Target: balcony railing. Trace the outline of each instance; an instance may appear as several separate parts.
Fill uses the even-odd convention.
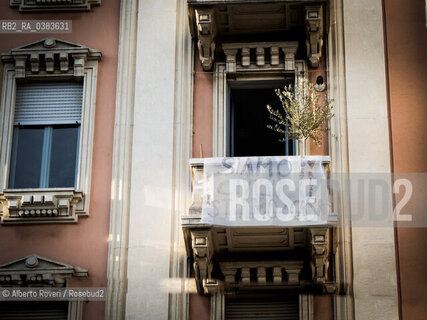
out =
[[[240,290],[278,290],[300,288],[330,292],[335,291],[335,285],[330,279],[328,271],[333,234],[332,229],[336,221],[336,215],[332,213],[331,206],[332,193],[329,184],[329,157],[310,156],[304,157],[224,158],[192,159],[190,163],[192,178],[192,201],[187,214],[181,219],[188,256],[192,258],[198,292],[213,294],[219,287],[229,291]],[[322,205],[318,207],[323,215],[302,219],[301,208],[295,205],[293,218],[282,220],[273,217],[272,213],[281,213],[285,211],[279,204],[296,204],[311,201],[309,197],[293,188],[286,194],[287,187],[300,183],[305,182],[303,189],[313,193],[311,198]],[[314,190],[310,188],[306,180],[314,180],[321,179]],[[256,220],[256,211],[263,213],[260,220]],[[294,202],[283,201],[283,192],[289,201],[292,197]],[[240,206],[238,210],[233,207],[236,202]],[[272,195],[272,189],[281,196]],[[240,202],[232,198],[240,196]],[[242,193],[246,196],[243,202]],[[275,204],[269,206],[269,201]]]
[[[202,226],[207,224],[202,217],[204,200],[204,196],[206,196],[204,163],[208,159],[199,158],[190,160],[190,166],[192,181],[192,202],[189,209],[188,214],[182,217],[182,226]],[[328,208],[327,217],[323,219],[323,223],[311,223],[314,221],[308,220],[306,226],[317,225],[331,226],[335,225],[337,218],[337,214],[333,212],[332,197],[332,193],[329,179],[330,173],[330,158],[327,156],[304,156],[305,161],[321,161],[326,179],[326,184],[327,192],[322,195],[327,197],[327,199],[321,199],[321,200],[328,203]],[[284,222],[276,225],[285,226],[295,226],[294,221],[289,219],[288,223]],[[298,174],[288,175],[288,179],[299,178]],[[304,226],[304,223],[298,223],[298,226]],[[278,157],[270,157],[272,160]],[[260,224],[261,227],[264,224]]]

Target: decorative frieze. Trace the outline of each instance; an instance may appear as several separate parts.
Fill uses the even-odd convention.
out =
[[[0,209],[1,223],[7,224],[18,223],[41,223],[52,222],[56,223],[63,222],[77,222],[79,210],[82,206],[83,196],[82,192],[69,189],[37,189],[25,190],[6,190],[0,194]]]
[[[76,267],[32,254],[23,258],[1,265],[0,266],[0,286],[38,286],[66,287],[66,282],[65,278],[70,277],[88,277],[88,270],[78,267]]]
[[[101,0],[10,0],[10,7],[17,8],[20,12],[37,11],[90,11],[93,6],[98,6],[101,4]]]
[[[226,288],[241,288],[250,287],[255,289],[258,287],[269,286],[273,287],[278,286],[300,286],[300,276],[303,266],[303,261],[252,261],[248,262],[242,261],[237,261],[235,262],[219,262],[221,271],[224,275],[224,284]]]
[[[290,41],[292,42],[261,42],[239,43],[226,43],[222,44],[222,48],[226,56],[226,72],[230,73],[238,71],[259,71],[280,70],[291,71],[295,70],[295,57],[298,47],[298,42]]]
[[[48,38],[23,46],[11,50],[10,52],[2,54],[1,60],[5,63],[13,63],[15,71],[15,78],[24,78],[28,75],[38,75],[57,74],[70,75],[76,77],[83,77],[86,61],[91,60],[101,60],[101,55],[100,51],[89,48],[85,46],[65,41],[52,38]],[[55,62],[56,60],[60,62],[57,65]],[[29,66],[27,70],[27,65]]]
[[[208,7],[209,8],[197,9],[195,10],[197,29],[198,43],[199,55],[203,70],[208,71],[212,69],[214,59],[215,45],[215,38],[216,32],[214,10]]]
[[[320,62],[322,54],[323,40],[323,7],[320,5],[313,6],[305,6],[306,12],[305,18],[306,22],[306,29],[307,39],[306,37],[307,54],[311,67],[317,68]]]

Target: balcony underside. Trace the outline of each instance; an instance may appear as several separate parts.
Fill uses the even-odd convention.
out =
[[[193,201],[188,214],[182,218],[182,226],[188,255],[193,261],[194,271],[198,292],[206,294],[213,293],[220,288],[229,292],[263,290],[294,290],[312,292],[333,292],[335,288],[329,269],[331,258],[333,234],[334,215],[330,215],[328,223],[314,226],[309,224],[300,226],[288,225],[256,226],[224,226],[202,223],[202,215],[205,177],[204,172],[203,159],[192,160],[193,189],[192,193]],[[327,157],[323,165],[328,167]]]

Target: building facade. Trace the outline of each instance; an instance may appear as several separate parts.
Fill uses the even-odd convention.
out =
[[[1,34],[2,80],[0,155],[0,286],[105,287],[106,301],[45,303],[1,301],[0,318],[13,319],[22,310],[68,319],[423,319],[426,309],[423,297],[427,285],[423,270],[427,262],[422,190],[425,185],[426,91],[426,5],[424,1],[276,0],[162,0],[87,0],[62,2],[11,0],[0,5],[2,20],[72,20],[72,33]],[[308,173],[304,167],[316,168],[325,179],[326,192],[318,197],[329,208],[323,218],[315,222],[296,218],[281,221],[270,219],[230,220],[233,202],[238,218],[249,202],[243,201],[244,183],[248,183],[259,205],[271,183],[278,190],[276,177],[292,166],[300,176]],[[334,116],[327,125],[330,130],[321,136],[321,144],[289,140],[279,144],[277,135],[266,127],[270,122],[265,104],[280,107],[274,89],[297,85],[302,79],[314,83],[321,102],[333,98]],[[215,178],[227,185],[227,205],[209,216],[206,211],[214,192]],[[357,179],[367,182],[381,180],[382,193],[378,199],[374,189],[358,189]],[[257,169],[273,168],[261,187],[249,179]],[[237,170],[229,177],[215,171],[218,166]],[[300,181],[295,175],[289,175],[292,184]],[[237,186],[236,174],[246,182]],[[256,205],[247,211],[255,218]]]
[[[110,197],[117,63],[117,50],[119,38],[119,1],[108,1],[99,6],[100,1],[76,1],[60,4],[31,1],[3,1],[0,5],[1,19],[14,21],[43,20],[61,20],[72,21],[72,32],[57,34],[45,33],[1,33],[2,68],[0,72],[2,81],[1,128],[1,228],[0,269],[2,286],[25,287],[107,287],[107,273]],[[104,319],[105,301],[79,302],[59,302],[48,305],[33,301],[25,304],[2,302],[0,316],[9,319],[29,313],[40,318],[52,319]]]

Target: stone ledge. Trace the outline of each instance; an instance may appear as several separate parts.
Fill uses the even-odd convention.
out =
[[[16,8],[21,12],[33,12],[40,11],[38,12],[55,11],[90,11],[92,8],[92,6],[98,6],[101,4],[101,0],[37,0],[10,0],[10,5],[12,8]]]
[[[0,195],[0,208],[1,224],[29,224],[58,223],[76,223],[79,216],[87,216],[87,213],[83,212],[84,197],[83,192],[72,189],[58,188],[50,189],[18,189],[4,190]]]

